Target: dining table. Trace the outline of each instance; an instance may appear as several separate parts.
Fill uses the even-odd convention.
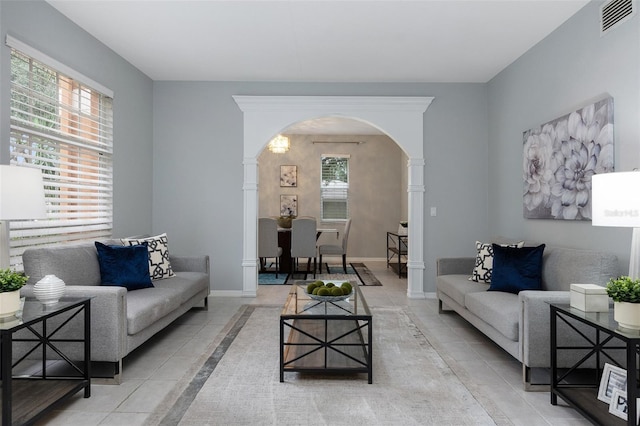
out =
[[[284,272],[288,273],[291,272],[291,228],[286,228],[278,227],[278,244],[282,249],[282,254],[280,257],[280,272]],[[338,229],[332,228],[316,228],[316,240],[323,234],[335,233],[337,238],[339,237],[339,233]]]

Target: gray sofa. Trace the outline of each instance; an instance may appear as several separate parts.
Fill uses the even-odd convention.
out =
[[[437,260],[437,272],[436,289],[440,312],[451,310],[456,312],[515,358],[522,363],[525,389],[531,389],[531,385],[535,384],[531,376],[532,369],[550,367],[550,318],[549,303],[569,303],[569,291],[571,283],[592,283],[604,286],[609,279],[620,274],[618,261],[616,255],[600,252],[548,246],[544,250],[542,271],[543,291],[526,290],[516,294],[497,291],[487,291],[490,285],[469,280],[474,266],[475,258],[441,258]],[[559,334],[566,334],[567,341],[579,341],[572,334],[561,328]],[[568,356],[558,361],[561,366],[569,366],[572,361]]]
[[[184,257],[170,255],[170,261],[175,277],[153,281],[154,287],[131,291],[123,287],[101,285],[100,267],[94,243],[74,245],[29,249],[23,253],[24,272],[29,276],[29,280],[22,290],[22,296],[34,297],[33,285],[47,274],[56,275],[66,283],[65,297],[84,296],[92,297],[91,306],[91,358],[93,363],[100,362],[109,363],[109,376],[113,375],[118,383],[122,369],[122,360],[125,356],[193,307],[200,306],[208,307],[207,300],[210,290],[209,256]],[[66,353],[70,353],[73,359],[80,359],[80,349],[67,345]],[[121,244],[119,240],[108,240],[104,244]],[[68,334],[74,333],[73,327],[65,327]],[[79,320],[76,329],[81,326]]]

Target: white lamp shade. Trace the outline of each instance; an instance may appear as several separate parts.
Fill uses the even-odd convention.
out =
[[[640,227],[640,172],[622,172],[598,174],[592,177],[592,225],[597,226],[630,227]]]
[[[44,191],[44,185],[41,170],[17,166],[0,165],[0,220],[16,220],[41,219],[46,217],[46,211]]]
[[[597,174],[592,177],[592,224],[596,226],[633,227],[629,265],[629,276],[633,279],[640,279],[640,172],[619,172],[615,173]]]

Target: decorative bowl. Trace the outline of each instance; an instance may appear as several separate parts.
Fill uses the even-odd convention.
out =
[[[312,294],[307,293],[310,298],[316,300],[326,302],[330,302],[341,301],[346,299],[350,297],[354,294],[354,290],[352,290],[350,294],[339,296],[320,296]]]
[[[291,228],[292,226],[292,220],[296,218],[296,216],[281,216],[276,219],[279,227],[284,228]]]

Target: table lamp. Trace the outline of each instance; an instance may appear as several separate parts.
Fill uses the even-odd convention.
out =
[[[592,177],[592,226],[633,227],[629,267],[629,276],[633,279],[640,279],[640,170],[630,172],[621,172],[597,174]]]
[[[0,165],[0,220],[2,224],[0,231],[0,268],[8,268],[10,263],[8,221],[13,220],[46,219],[46,210],[42,172],[38,169],[18,166]]]

